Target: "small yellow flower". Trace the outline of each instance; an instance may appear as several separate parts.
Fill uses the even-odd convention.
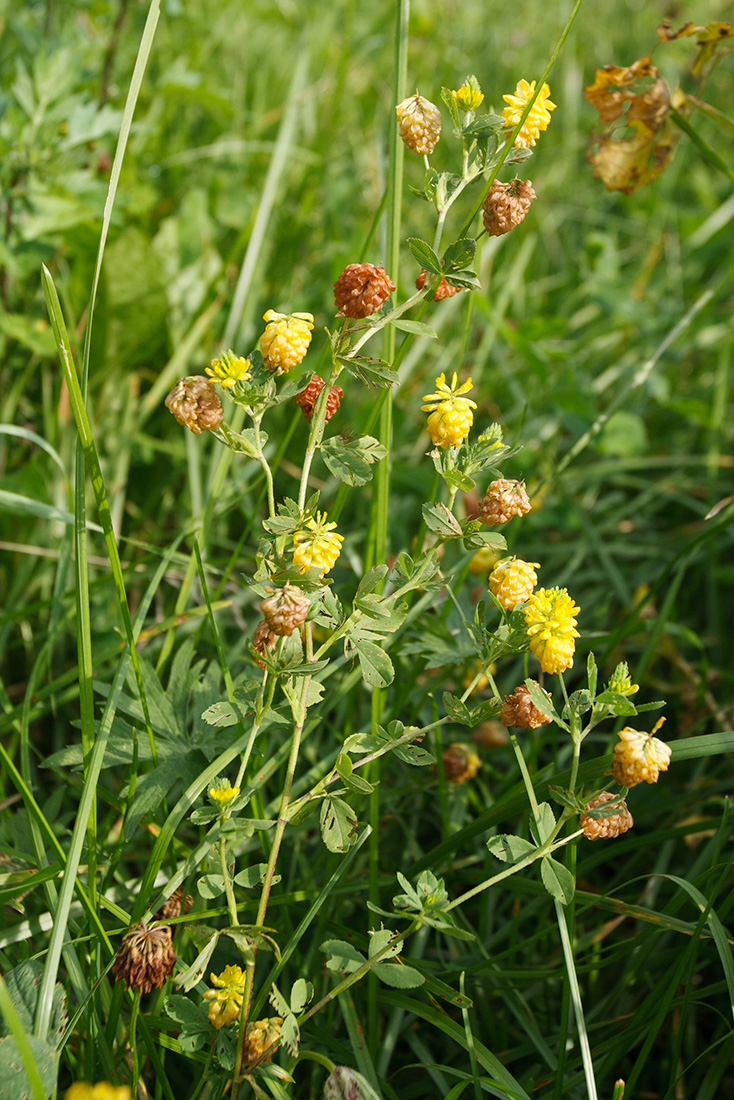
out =
[[[204,999],[209,1001],[208,1017],[213,1026],[218,1030],[234,1021],[239,1014],[243,1003],[245,987],[245,975],[240,966],[236,965],[228,965],[220,975],[210,974],[211,984],[218,988],[207,990],[203,995]]]
[[[513,558],[509,558],[497,563],[489,577],[488,585],[489,589],[505,610],[511,611],[519,604],[528,600],[537,584],[538,578],[535,569],[540,567],[538,563],[532,563]]]
[[[424,401],[429,403],[421,407],[423,412],[430,412],[427,423],[427,429],[435,446],[443,448],[460,445],[468,435],[473,422],[473,409],[477,407],[475,402],[463,395],[473,388],[471,378],[458,387],[458,374],[452,374],[451,387],[446,384],[443,372],[436,380],[436,392],[424,396]]]
[[[618,732],[620,743],[615,745],[612,766],[612,774],[616,782],[623,786],[630,788],[642,782],[653,783],[657,782],[659,773],[668,769],[672,753],[671,747],[654,736],[666,720],[660,718],[649,734],[626,727]]]
[[[249,359],[236,355],[229,349],[219,358],[212,359],[210,367],[205,368],[205,373],[209,375],[212,383],[220,385],[224,388],[232,388],[240,381],[244,382],[249,379],[251,363]]]
[[[293,537],[294,546],[293,563],[303,574],[314,566],[323,574],[331,570],[339,556],[344,536],[334,533],[337,523],[328,523],[326,514],[317,511],[315,519],[308,520],[305,528],[296,532]]]
[[[554,588],[549,589],[541,588],[531,595],[524,610],[524,616],[527,624],[531,650],[538,659],[543,670],[550,674],[564,671],[572,666],[576,639],[579,635],[576,629],[576,616],[580,609],[568,594],[566,589]]]
[[[550,112],[557,106],[549,100],[550,90],[548,84],[544,83],[540,92],[514,141],[514,145],[523,148],[534,145],[541,131],[547,130],[551,117]],[[516,85],[515,94],[503,95],[504,101],[510,105],[502,110],[507,128],[512,130],[517,126],[524,111],[536,88],[536,82],[529,83],[522,78]]]
[[[300,363],[307,353],[311,340],[311,332],[314,326],[314,316],[308,313],[281,314],[269,309],[263,316],[267,324],[265,331],[260,339],[260,349],[264,358],[265,365],[268,370],[279,373],[284,373]]]
[[[626,696],[630,696],[636,693],[639,689],[639,685],[632,683],[627,662],[620,662],[613,673],[608,685],[609,690],[613,691]]]
[[[481,90],[478,82],[475,76],[469,76],[461,87],[452,93],[458,107],[465,112],[473,111],[480,106],[484,99],[484,96]]]
[[[250,1065],[261,1059],[265,1051],[275,1043],[279,1043],[283,1021],[281,1017],[274,1016],[249,1023],[246,1032],[245,1055],[246,1064]],[[270,1061],[274,1051],[267,1056],[266,1060]]]
[[[209,798],[221,808],[229,806],[240,793],[240,787],[227,785],[226,787],[214,788],[209,789]]]
[[[129,1086],[114,1086],[106,1082],[100,1082],[94,1085],[82,1081],[72,1084],[65,1094],[64,1100],[130,1100],[131,1093]]]

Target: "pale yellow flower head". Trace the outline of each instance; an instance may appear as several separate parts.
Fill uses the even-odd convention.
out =
[[[670,746],[658,739],[655,734],[665,722],[665,718],[660,718],[650,733],[640,732],[628,726],[618,732],[620,742],[615,745],[612,772],[615,781],[621,785],[630,788],[642,782],[653,783],[657,782],[659,773],[668,769],[672,753]]]
[[[311,340],[311,335],[314,325],[313,314],[302,312],[284,315],[269,308],[263,316],[268,325],[260,339],[260,347],[266,369],[280,374],[286,372],[301,362],[307,353]]]
[[[209,376],[212,383],[220,385],[224,388],[233,388],[239,381],[243,382],[249,380],[251,363],[249,359],[236,355],[229,349],[219,358],[213,359],[210,367],[205,368],[205,373]]]
[[[525,148],[535,144],[540,132],[546,130],[550,121],[550,113],[557,105],[551,102],[549,85],[544,83],[540,92],[514,141],[515,146]],[[513,129],[517,126],[524,111],[536,88],[536,81],[530,83],[522,78],[517,84],[514,94],[502,95],[508,105],[502,112],[507,129]]]
[[[328,523],[326,513],[317,512],[316,517],[307,521],[304,528],[296,532],[293,537],[294,548],[293,563],[303,574],[313,567],[318,568],[322,574],[328,572],[334,565],[340,554],[343,536],[335,533],[336,523]]]
[[[576,626],[576,616],[580,609],[569,595],[566,589],[556,588],[541,588],[531,594],[523,611],[528,628],[529,647],[539,661],[543,670],[551,675],[572,667],[575,648],[575,638],[579,636]]]
[[[217,988],[204,991],[203,998],[209,1002],[208,1017],[214,1028],[219,1029],[233,1022],[238,1016],[243,1002],[245,987],[245,974],[238,965],[228,965],[219,975],[210,974],[211,984]]]

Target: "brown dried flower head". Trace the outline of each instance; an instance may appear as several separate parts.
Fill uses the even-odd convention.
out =
[[[172,893],[155,913],[153,919],[155,921],[165,921],[178,918],[182,912],[187,913],[192,909],[194,899],[189,893],[183,899],[183,888],[180,887]]]
[[[267,652],[275,648],[277,640],[277,636],[268,623],[264,620],[259,622],[255,630],[253,638],[253,647],[263,658]],[[266,664],[255,656],[255,661],[262,669],[266,669]]]
[[[532,509],[525,487],[524,482],[510,479],[500,478],[489,484],[485,497],[479,502],[479,516],[483,523],[488,526],[501,524],[509,521],[513,516],[526,514]]]
[[[440,301],[454,296],[460,292],[462,288],[450,285],[444,276],[439,284],[433,296],[433,301]],[[416,288],[420,290],[424,287],[427,276],[427,271],[423,268],[416,280]]]
[[[142,920],[128,930],[116,955],[113,967],[117,980],[124,980],[127,989],[134,988],[146,993],[150,992],[154,987],[160,989],[172,972],[176,961],[176,956],[172,942],[171,929],[169,925],[149,926]]]
[[[525,729],[534,729],[550,723],[551,719],[545,716],[542,712],[531,700],[529,689],[525,684],[520,684],[512,693],[505,696],[504,703],[500,713],[500,719],[504,726]],[[545,693],[550,702],[550,695],[545,691]]]
[[[617,837],[633,827],[634,822],[625,802],[618,802],[618,811],[609,816],[596,818],[583,813],[579,819],[579,825],[587,839],[592,840]],[[602,792],[587,804],[586,810],[590,811],[616,798],[611,792]]]
[[[472,738],[474,742],[478,747],[486,749],[491,749],[505,746],[509,744],[509,738],[506,727],[499,722],[491,720],[488,720],[481,723],[473,733]]]
[[[272,633],[278,636],[289,636],[302,626],[306,619],[310,605],[308,597],[296,586],[286,582],[285,586],[266,598],[260,606],[265,622]]]
[[[473,778],[481,766],[481,760],[475,751],[468,745],[461,743],[451,743],[443,753],[442,759],[445,777],[451,783],[459,785]]]
[[[165,399],[165,405],[180,423],[199,436],[205,430],[216,430],[223,418],[223,411],[220,399],[213,386],[205,376],[197,375],[180,379]]]
[[[514,179],[506,184],[495,180],[483,202],[483,218],[484,226],[489,236],[498,236],[507,233],[524,219],[536,194],[529,180]]]
[[[306,387],[295,396],[294,401],[302,410],[308,422],[312,419],[315,405],[321,391],[324,387],[324,383],[319,375],[314,374]],[[333,385],[330,390],[327,398],[325,419],[327,423],[338,409],[344,393],[343,389],[338,385]]]
[[[354,318],[363,318],[371,315],[378,311],[396,287],[383,268],[367,263],[352,263],[346,267],[334,284],[335,299],[338,315]]]

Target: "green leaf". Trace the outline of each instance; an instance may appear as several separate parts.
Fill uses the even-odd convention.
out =
[[[469,288],[482,289],[482,285],[478,277],[475,272],[469,269],[463,269],[454,271],[447,275],[446,278],[449,285],[465,289]]]
[[[348,942],[339,940],[329,940],[321,944],[320,950],[328,956],[326,964],[327,968],[333,972],[346,975],[354,972],[366,961],[365,956]]]
[[[204,711],[201,717],[208,725],[225,728],[234,725],[242,720],[248,713],[247,709],[238,702],[228,700],[224,700],[213,704]]]
[[[327,795],[323,800],[320,813],[320,823],[322,838],[329,851],[341,853],[347,851],[357,839],[358,818],[349,805],[337,796]]]
[[[365,681],[375,687],[385,687],[392,683],[394,676],[394,668],[388,654],[377,644],[372,641],[361,639],[352,643],[360,663],[362,675]]]
[[[365,436],[355,440],[345,440],[338,435],[322,442],[320,449],[325,463],[332,474],[351,486],[360,486],[366,484],[372,477],[371,465],[385,457],[387,452],[384,446],[371,436]]]
[[[380,929],[372,934],[369,941],[368,958],[372,959],[381,952],[385,951],[381,961],[390,959],[398,955],[403,947],[403,940],[399,939],[395,940],[388,949],[388,945],[393,938],[393,933],[388,929]]]
[[[312,983],[302,978],[295,980],[290,993],[290,1007],[292,1012],[297,1015],[301,1013],[313,997],[314,989]]]
[[[248,889],[252,888],[264,882],[267,871],[267,864],[260,863],[247,868],[235,875],[234,880],[236,884]],[[279,881],[281,876],[277,875],[273,878],[273,882]]]
[[[449,112],[450,116],[455,128],[458,130],[460,129],[460,118],[458,106],[452,90],[442,86],[441,91],[441,97]]]
[[[471,265],[474,259],[476,252],[476,240],[473,238],[462,238],[452,243],[446,250],[443,257],[443,263],[444,269],[447,273],[464,269]]]
[[[6,1036],[0,1040],[0,1100],[31,1100],[37,1096],[31,1085],[18,1044],[13,1036]],[[54,1093],[57,1071],[57,1052],[55,1048],[32,1034],[25,1037],[44,1091],[41,1095],[50,1096]]]
[[[489,113],[476,118],[462,127],[462,136],[477,140],[485,138],[502,130],[506,125],[503,116]]]
[[[240,434],[235,433],[230,430],[229,435],[233,451],[244,454],[252,458],[258,458],[261,456],[268,439],[266,433],[260,431],[260,442],[258,446],[257,436],[254,429],[245,428]]]
[[[511,864],[521,861],[536,850],[536,846],[527,840],[518,836],[510,834],[503,834],[488,838],[487,847],[490,853],[503,862]]]
[[[225,892],[224,879],[221,874],[208,874],[201,877],[197,882],[197,889],[200,895],[205,898],[211,900],[218,897]]]
[[[425,979],[417,970],[407,965],[392,963],[376,963],[373,970],[378,978],[387,985],[396,988],[415,988],[423,984]]]
[[[366,733],[358,733],[349,736],[343,746],[343,751],[358,754],[367,754],[377,751],[385,745],[386,738]]]
[[[362,356],[351,358],[344,356],[337,356],[335,360],[351,374],[364,384],[380,387],[392,386],[399,382],[399,375],[391,366],[381,359]]]
[[[389,571],[387,565],[381,564],[371,568],[365,573],[360,581],[357,591],[355,599],[362,597],[376,591],[386,577]]]
[[[166,998],[164,1002],[164,1008],[168,1016],[181,1027],[178,1039],[183,1051],[192,1052],[201,1048],[209,1038],[212,1032],[212,1026],[208,1019],[206,1001],[196,1005],[187,997],[175,994]]]
[[[534,680],[530,679],[526,679],[525,684],[528,689],[531,702],[538,708],[544,716],[552,721],[560,722],[561,720],[548,693]]]
[[[436,331],[428,325],[421,322],[403,319],[402,318],[389,322],[397,329],[421,336],[433,339],[437,339],[438,335]]]
[[[575,891],[575,880],[571,872],[561,863],[549,856],[544,856],[541,860],[541,875],[543,883],[550,895],[566,906],[572,901]]]
[[[439,275],[443,275],[443,271],[440,259],[430,245],[426,242],[417,238],[408,238],[406,242],[412,254],[423,269],[433,274]]]
[[[188,992],[201,981],[208,967],[210,959],[218,942],[219,932],[214,932],[193,962],[187,969],[176,976],[174,984],[183,988],[185,992]]]
[[[396,756],[404,762],[416,767],[426,766],[435,763],[435,757],[429,752],[413,744],[397,745],[392,750]]]
[[[539,804],[537,811],[538,821],[531,817],[530,824],[531,833],[538,844],[542,844],[547,841],[556,825],[555,817],[552,808],[548,802],[544,802]]]
[[[590,651],[587,658],[587,675],[590,695],[592,700],[594,699],[596,693],[598,674],[597,666],[593,652]]]
[[[453,515],[444,503],[433,504],[425,503],[422,507],[423,518],[428,529],[445,539],[457,537],[461,537],[463,533],[459,522]]]

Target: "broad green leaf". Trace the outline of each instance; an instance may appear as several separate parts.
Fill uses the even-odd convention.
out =
[[[379,954],[384,951],[381,961],[390,959],[399,954],[403,947],[403,940],[398,938],[388,949],[388,945],[393,938],[393,932],[388,929],[381,929],[376,931],[370,936],[368,954],[369,959],[372,959]]]
[[[371,465],[385,457],[387,452],[384,446],[371,436],[365,436],[358,439],[345,440],[338,435],[322,442],[320,449],[325,463],[332,474],[349,485],[358,486],[366,484],[372,477]]]
[[[424,978],[418,971],[407,965],[392,963],[385,964],[377,963],[373,969],[377,977],[386,984],[394,988],[416,988],[424,983]]]
[[[422,322],[408,320],[400,318],[391,322],[394,327],[407,332],[432,339],[437,339],[438,335],[436,331],[428,325]]]
[[[314,989],[312,983],[300,977],[293,985],[290,994],[290,1005],[291,1011],[297,1015],[301,1013],[313,997]]]
[[[321,944],[320,950],[327,955],[326,969],[343,974],[351,974],[366,962],[365,956],[348,942],[339,940],[329,940]]]
[[[530,830],[538,844],[543,844],[548,839],[556,825],[555,817],[552,808],[548,802],[543,802],[539,804],[537,812],[538,819],[537,824],[534,818],[531,818],[530,825]]]
[[[376,687],[385,687],[392,683],[394,676],[394,669],[389,656],[380,646],[372,641],[361,639],[352,643],[359,660],[363,678],[368,683]]]
[[[174,984],[183,988],[184,992],[188,992],[202,980],[208,967],[212,955],[219,939],[219,933],[215,931],[193,962],[187,969],[176,976]]]
[[[0,1039],[0,1100],[40,1100],[36,1091],[33,1089],[24,1065],[24,1061],[15,1038],[10,1035]],[[30,1033],[25,1036],[43,1091],[40,1096],[51,1096],[55,1090],[57,1069],[57,1052],[54,1047]]]
[[[320,824],[323,841],[330,851],[342,853],[348,850],[357,839],[358,818],[349,805],[337,796],[326,796],[323,800],[320,813]]]
[[[471,264],[476,253],[476,241],[472,238],[461,238],[450,245],[446,250],[443,257],[443,262],[444,268],[447,272],[456,270],[459,271],[465,268]]]
[[[211,900],[218,897],[225,892],[224,879],[222,875],[213,873],[202,876],[197,882],[197,889],[200,895],[205,898]]]
[[[474,725],[470,710],[460,698],[448,692],[444,692],[442,697],[444,706],[446,713],[452,720],[461,724],[469,726]]]
[[[190,1052],[200,1049],[208,1040],[212,1032],[212,1027],[208,1020],[206,1002],[195,1005],[190,998],[182,995],[175,994],[165,998],[164,1007],[167,1015],[182,1027],[178,1039],[183,1051]]]
[[[575,890],[575,882],[573,874],[561,863],[549,856],[544,856],[541,860],[541,875],[543,883],[550,895],[566,906],[572,901]]]
[[[423,519],[429,529],[444,539],[457,537],[461,537],[463,533],[460,524],[444,503],[430,504],[426,503],[422,507]]]
[[[239,885],[245,888],[252,888],[264,882],[265,877],[267,870],[267,864],[263,863],[259,863],[241,871],[234,876],[234,882]],[[275,875],[273,879],[273,883],[280,881],[280,875]]]
[[[441,262],[433,248],[426,242],[417,238],[408,238],[406,242],[412,254],[423,269],[433,274],[442,275],[443,273]]]
[[[487,846],[490,853],[503,862],[512,864],[520,861],[536,851],[536,846],[529,841],[518,836],[510,834],[501,834],[488,839]]]

